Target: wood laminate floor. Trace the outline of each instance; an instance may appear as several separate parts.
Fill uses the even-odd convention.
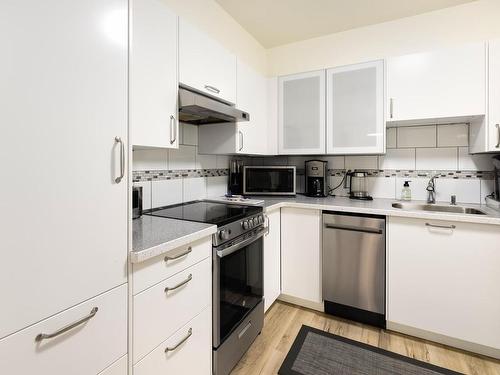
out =
[[[301,326],[303,324],[375,346],[407,356],[466,374],[475,375],[500,375],[500,361],[476,355],[431,342],[361,324],[355,323],[334,317],[318,312],[277,301],[270,309],[265,316],[265,323],[263,331],[230,375],[273,375],[277,373]]]

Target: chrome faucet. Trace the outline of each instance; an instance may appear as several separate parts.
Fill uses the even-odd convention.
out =
[[[429,204],[433,204],[436,202],[435,197],[436,190],[435,189],[435,179],[440,175],[438,174],[434,174],[429,181],[426,189],[428,193],[427,199],[427,203]]]

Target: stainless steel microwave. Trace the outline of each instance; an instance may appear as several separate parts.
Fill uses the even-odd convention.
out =
[[[269,195],[292,196],[296,195],[296,166],[245,166],[243,170],[243,195]]]

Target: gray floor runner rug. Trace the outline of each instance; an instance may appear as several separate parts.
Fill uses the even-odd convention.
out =
[[[459,373],[394,353],[375,347],[348,339],[303,325],[300,330],[278,373],[282,375],[443,375],[459,375]]]

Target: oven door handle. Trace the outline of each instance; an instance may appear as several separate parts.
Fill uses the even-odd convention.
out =
[[[222,258],[233,253],[250,244],[257,240],[265,235],[266,231],[266,229],[264,228],[259,231],[258,231],[256,235],[236,244],[226,248],[222,250],[218,250],[216,251],[218,258]]]

